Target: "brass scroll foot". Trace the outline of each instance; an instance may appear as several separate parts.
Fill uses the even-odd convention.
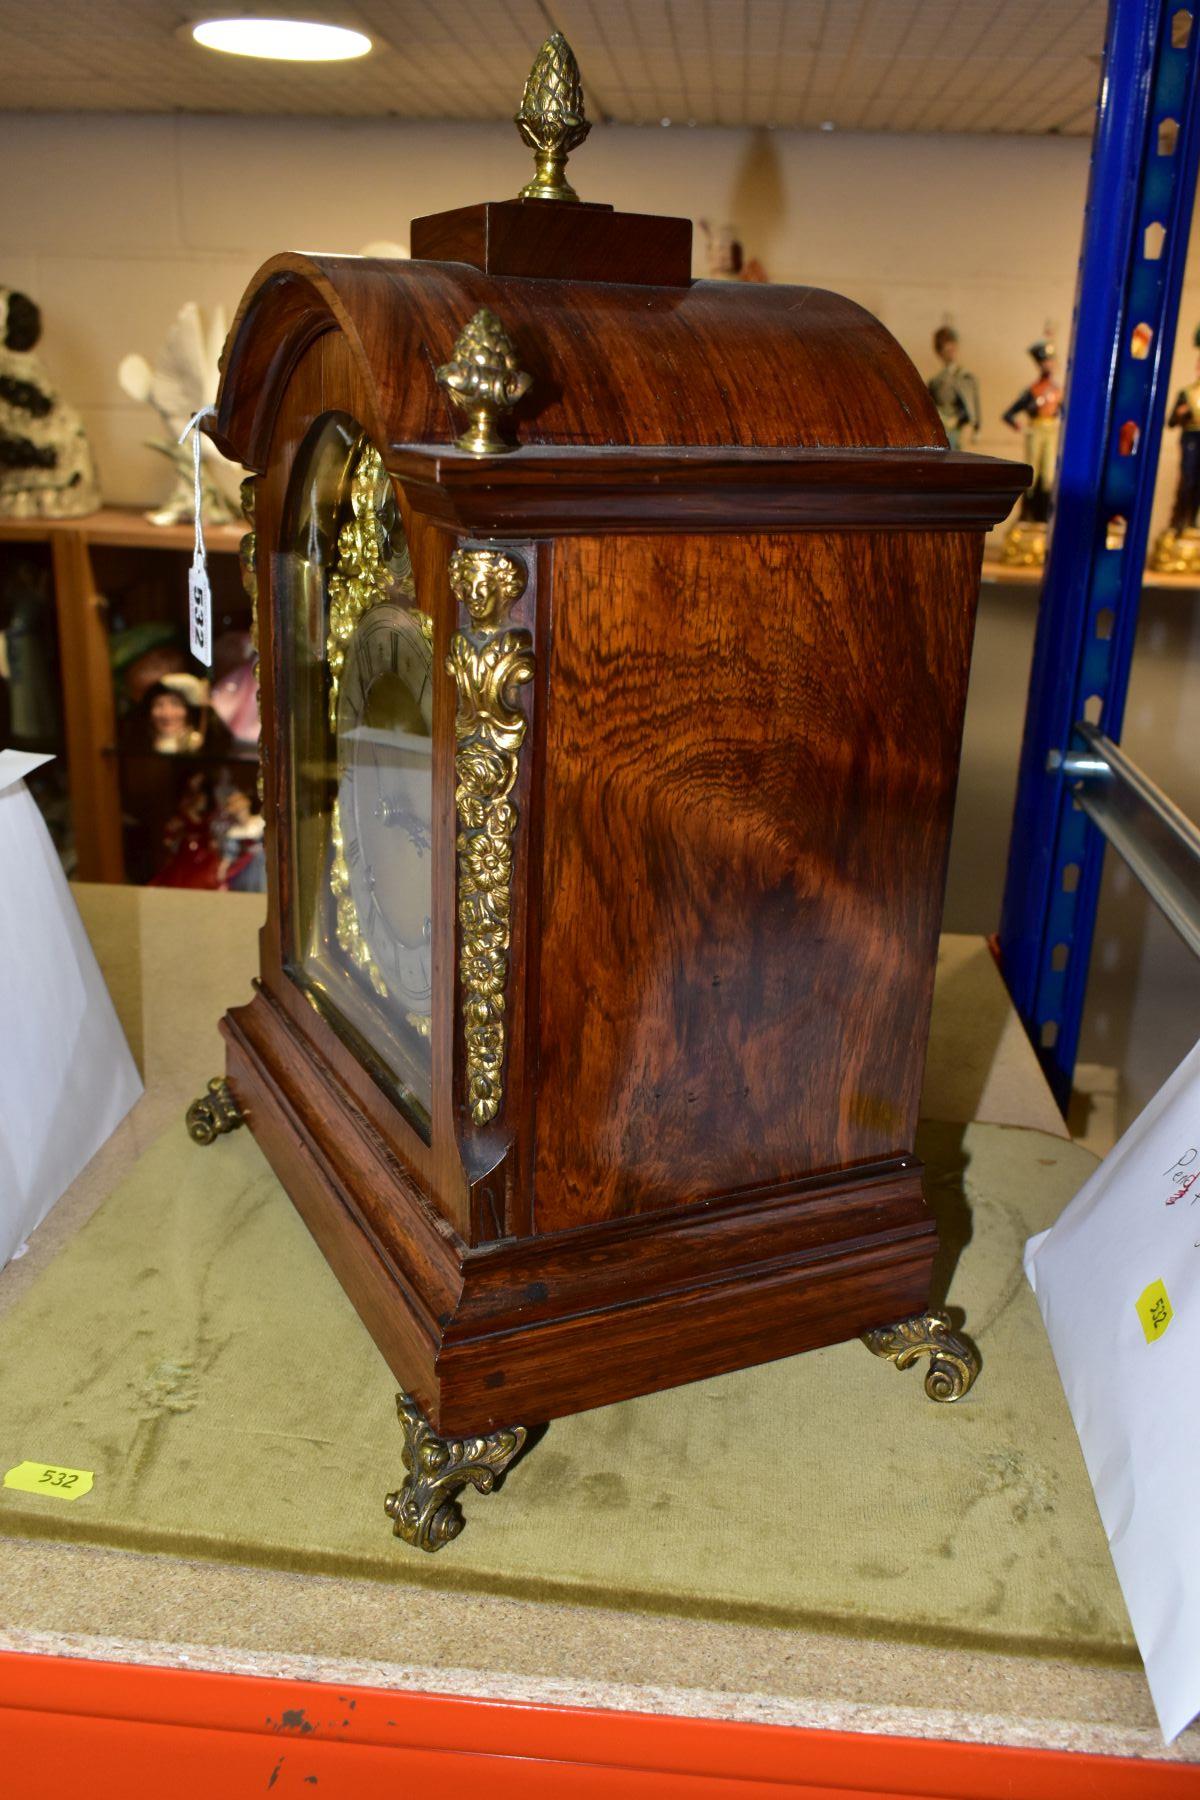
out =
[[[463,1529],[464,1519],[456,1497],[469,1482],[482,1494],[489,1493],[525,1444],[527,1429],[521,1425],[499,1430],[485,1436],[462,1439],[443,1439],[434,1432],[413,1400],[403,1392],[397,1394],[397,1411],[404,1434],[403,1464],[408,1472],[399,1489],[386,1497],[385,1510],[394,1522],[393,1533],[415,1547],[433,1553],[454,1539]]]
[[[894,1362],[898,1370],[907,1369],[921,1354],[929,1355],[930,1361],[925,1378],[925,1389],[929,1398],[937,1402],[949,1403],[962,1398],[975,1382],[980,1366],[978,1354],[966,1340],[952,1331],[949,1318],[944,1312],[930,1312],[899,1323],[874,1329],[862,1335],[862,1340],[873,1353]]]
[[[215,1077],[208,1082],[205,1093],[190,1105],[185,1116],[189,1135],[197,1144],[210,1145],[220,1135],[232,1131],[246,1122],[225,1077]]]

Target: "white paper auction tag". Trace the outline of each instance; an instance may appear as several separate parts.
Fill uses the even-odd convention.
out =
[[[202,493],[200,421],[214,413],[214,407],[206,406],[198,411],[189,421],[179,439],[182,444],[190,434],[192,439],[194,478],[194,552],[189,574],[189,646],[191,655],[207,667],[212,665],[212,605],[211,590],[206,564],[206,553],[203,530],[203,497]]]
[[[1200,1710],[1200,1552],[1197,1547],[1197,1496],[1200,1492],[1200,1050],[1195,1047],[1048,1231],[1028,1241],[1024,1264],[1044,1318],[1165,1738],[1172,1741]]]
[[[191,655],[206,666],[211,665],[212,623],[212,604],[211,589],[206,567],[202,560],[194,559],[189,572],[189,646]]]

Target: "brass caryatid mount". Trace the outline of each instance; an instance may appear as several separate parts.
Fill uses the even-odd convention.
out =
[[[577,202],[579,197],[566,178],[565,169],[568,154],[582,143],[592,127],[584,114],[583,92],[579,68],[570,46],[560,32],[555,32],[543,43],[526,82],[521,106],[514,120],[524,140],[535,151],[536,175],[520,192],[518,198]]]
[[[530,388],[532,377],[519,368],[515,348],[499,319],[485,306],[474,315],[455,343],[451,361],[437,369],[437,381],[449,393],[455,404],[469,413],[472,426],[456,440],[457,447],[476,455],[502,454],[517,447],[503,440],[496,428],[497,415],[513,407]]]
[[[512,884],[518,814],[512,798],[527,721],[516,701],[518,687],[531,680],[534,670],[530,633],[500,629],[528,583],[528,570],[522,558],[511,551],[478,547],[457,548],[449,560],[449,581],[456,600],[468,609],[474,632],[455,632],[446,666],[457,684],[456,743],[456,805],[459,823],[457,911],[461,929],[459,960],[468,1101],[474,1123],[481,1127],[497,1116],[502,1103],[506,1033],[505,1012],[511,938]]]
[[[451,554],[449,565],[450,587],[456,599],[468,609],[474,627],[496,627],[506,610],[524,593],[528,578],[526,567],[520,558],[508,552],[484,547],[459,548]]]

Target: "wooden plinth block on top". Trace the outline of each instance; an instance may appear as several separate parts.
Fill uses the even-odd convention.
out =
[[[691,280],[692,225],[691,220],[616,212],[610,206],[517,200],[481,204],[412,220],[411,249],[412,257],[430,261],[466,263],[488,274],[627,283],[652,287],[687,287]]]

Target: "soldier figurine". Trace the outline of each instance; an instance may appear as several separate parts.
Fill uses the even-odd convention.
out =
[[[943,324],[933,335],[933,349],[943,365],[930,379],[927,384],[947,434],[951,450],[959,450],[963,428],[968,426],[977,434],[981,425],[979,388],[976,378],[962,368],[958,361],[959,341],[956,331],[948,324]]]
[[[1002,417],[1013,430],[1020,429],[1019,419],[1024,416],[1024,454],[1033,468],[1033,482],[1022,498],[1020,513],[1005,539],[1003,561],[1040,567],[1045,558],[1046,528],[1049,518],[1061,422],[1063,394],[1056,375],[1057,348],[1048,337],[1032,344],[1028,350],[1038,369],[1037,379],[1017,397]]]
[[[1157,571],[1195,575],[1200,572],[1200,429],[1200,362],[1198,358],[1195,381],[1179,391],[1166,422],[1168,426],[1180,429],[1180,470],[1169,525],[1156,542],[1150,565]],[[1200,351],[1200,329],[1194,336],[1195,347]]]

